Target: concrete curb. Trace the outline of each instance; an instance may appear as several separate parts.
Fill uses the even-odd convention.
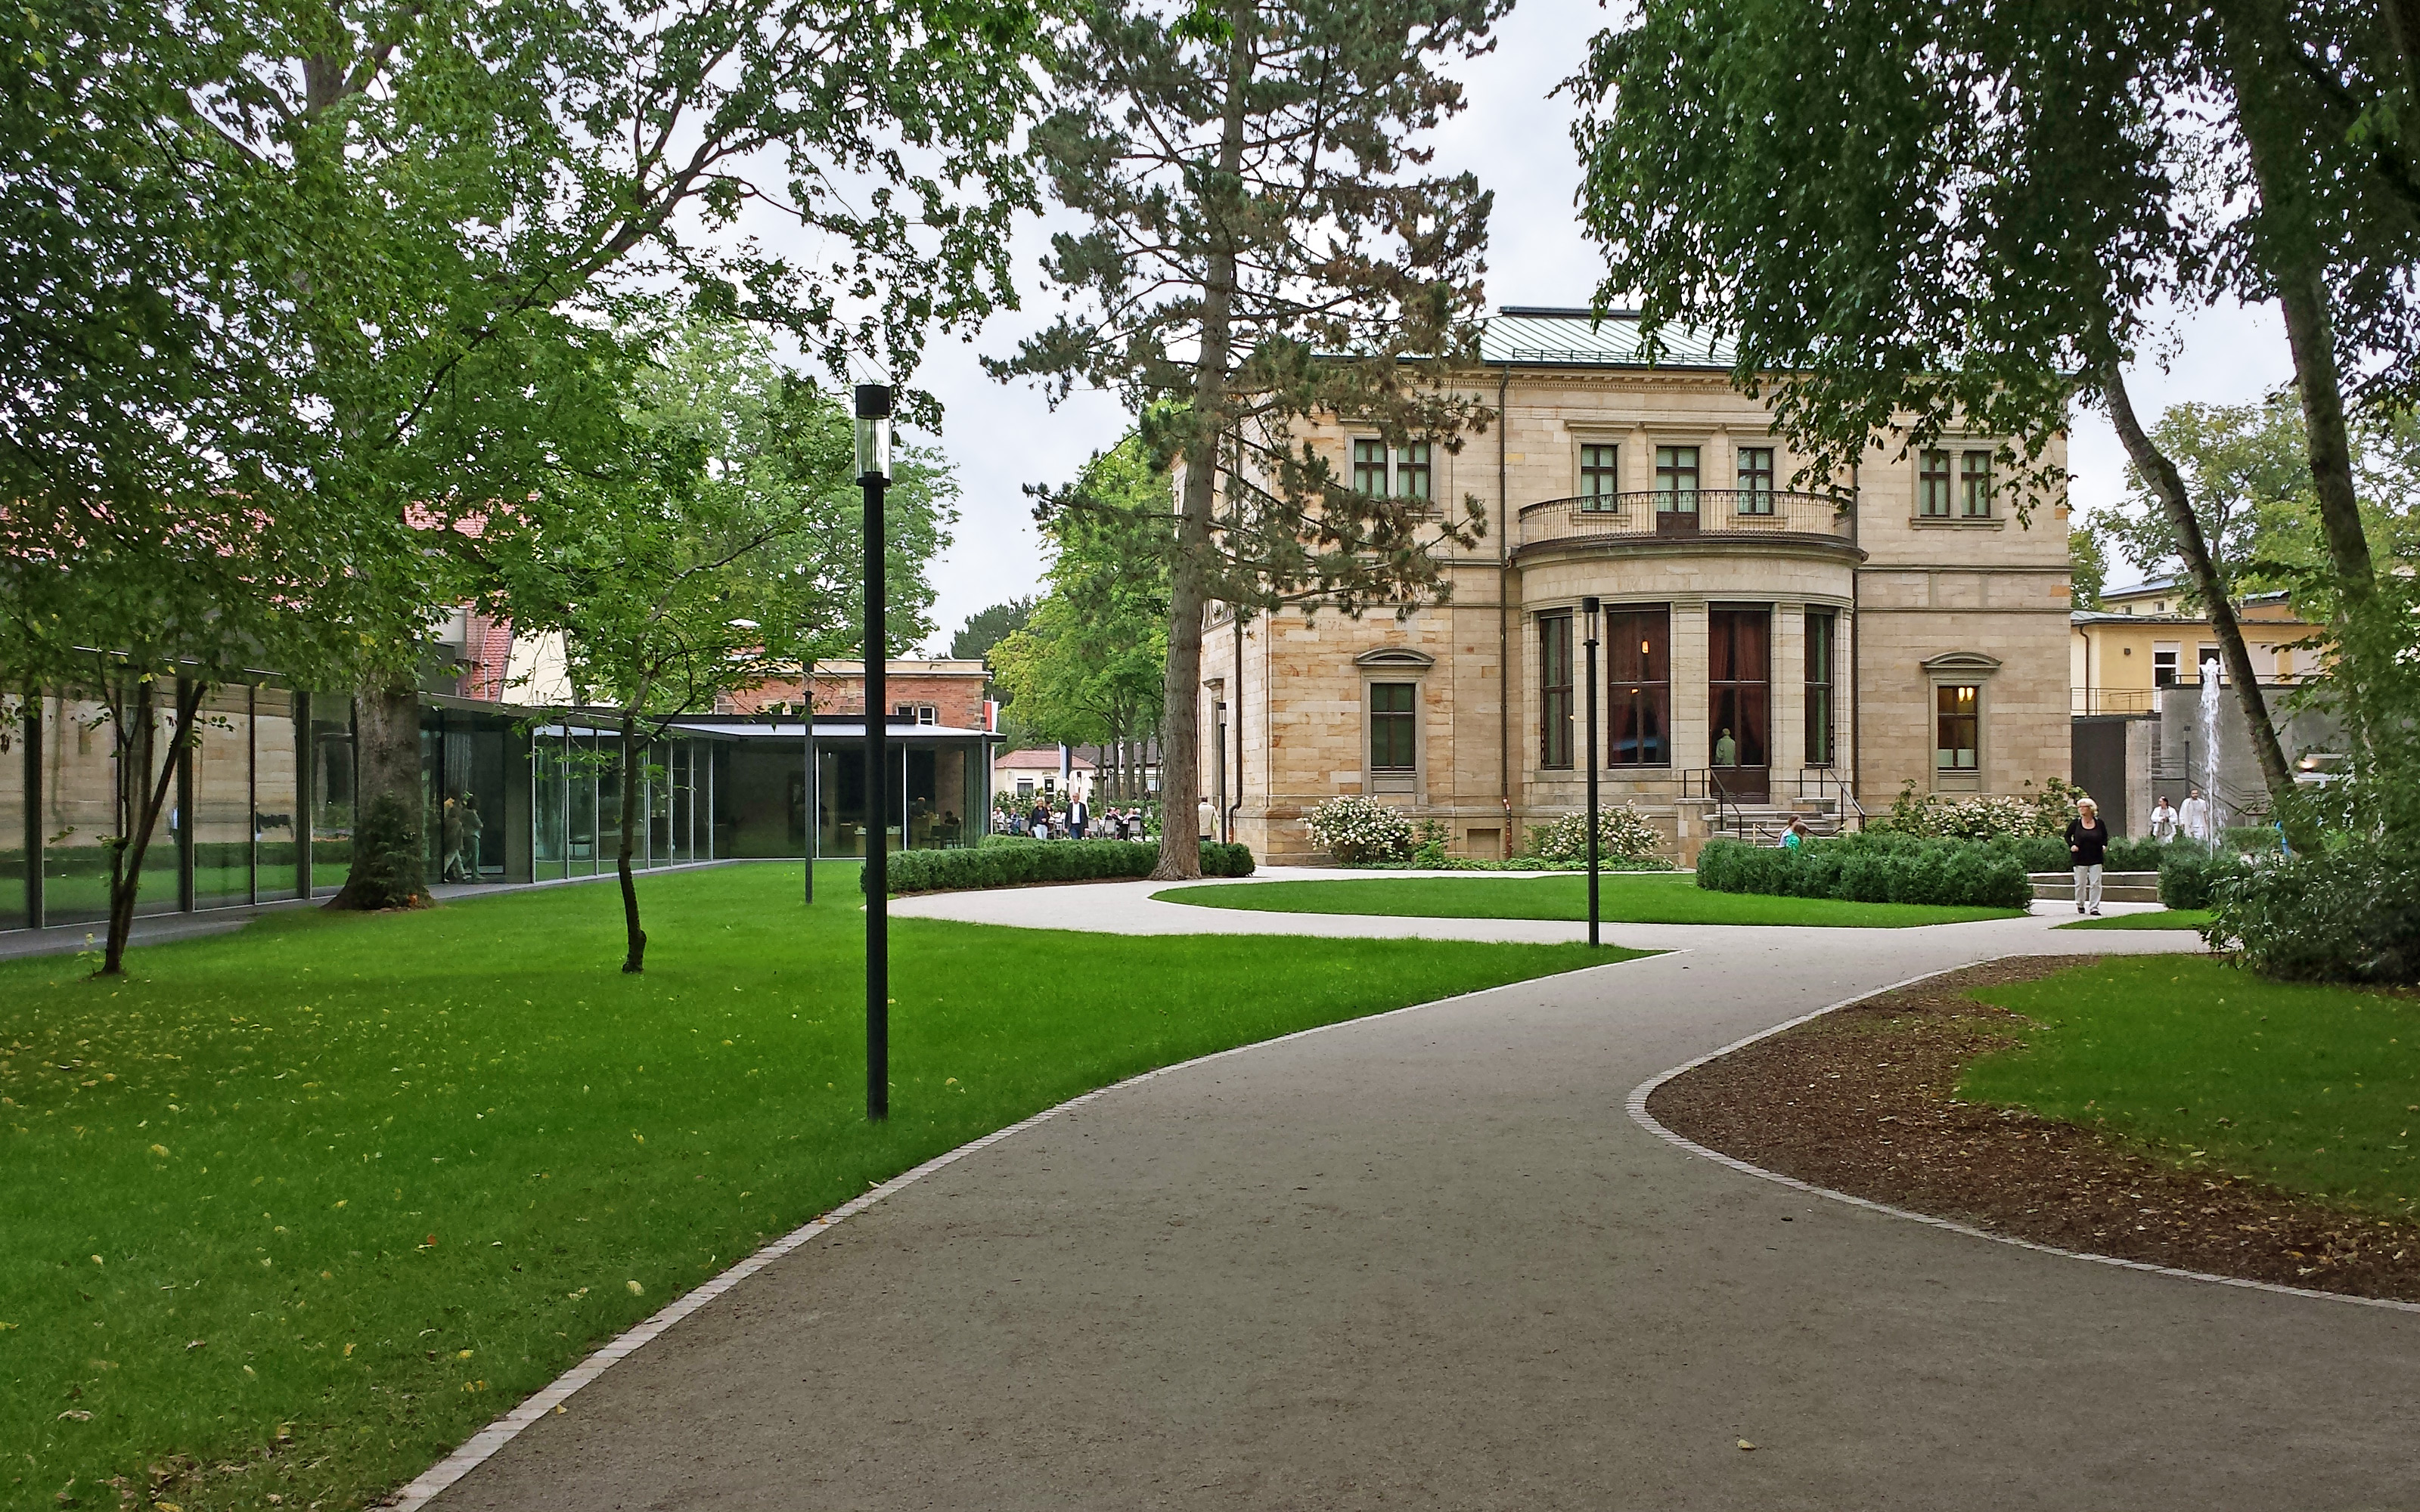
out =
[[[1805,1194],[1976,1239],[2074,1260],[2197,1282],[2306,1299],[2420,1314],[2420,1303],[2335,1293],[2171,1267],[2055,1246],[1894,1206],[1820,1186],[1750,1164],[1682,1136],[1660,1122],[1647,1109],[1648,1101],[1665,1083],[1744,1048],[1862,1001],[1998,958],[1988,958],[1929,972],[1828,1005],[1745,1037],[1656,1075],[1634,1088],[1626,1100],[1626,1112],[1638,1126],[1676,1148],[1738,1171]]]
[[[1320,1026],[1216,1052],[1144,1072],[1089,1091],[939,1155],[778,1238],[616,1337],[466,1441],[458,1449],[377,1505],[416,1512],[612,1366],[762,1270],[892,1195],[976,1152],[1115,1092],[1218,1061],[1335,1030],[1425,1011],[1552,978],[1534,978]],[[1631,961],[1691,952],[1667,949],[1640,951]],[[1612,969],[1629,961],[1579,969],[1583,971]]]

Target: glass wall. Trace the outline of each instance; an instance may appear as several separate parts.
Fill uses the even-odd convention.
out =
[[[427,712],[423,722],[423,778],[427,801],[430,878],[445,884],[505,881],[507,847],[506,756],[507,731],[501,719],[450,710]]]
[[[106,919],[110,841],[117,832],[117,799],[112,733],[103,704],[90,699],[70,696],[42,698],[42,790],[38,798],[42,836],[45,919],[49,924],[76,924]]]
[[[205,696],[196,715],[196,739],[189,752],[192,813],[176,815],[179,827],[190,823],[194,907],[203,908],[252,903],[254,732],[251,687],[213,687]]]
[[[311,845],[311,881],[315,895],[330,895],[340,889],[349,874],[355,806],[355,766],[350,697],[344,694],[320,694],[309,699]]]
[[[283,688],[260,687],[252,693],[253,825],[255,883],[259,902],[298,897],[297,847],[300,830],[299,784],[301,740],[296,730],[294,694]]]
[[[568,808],[568,762],[565,733],[559,729],[537,731],[533,742],[533,863],[535,876],[543,880],[566,876],[566,838]]]
[[[27,769],[34,708],[31,701],[17,695],[0,694],[0,930],[22,928],[28,923],[28,798]]]

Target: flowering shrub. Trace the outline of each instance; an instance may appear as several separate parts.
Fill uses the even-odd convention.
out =
[[[1661,835],[1648,820],[1627,805],[1616,804],[1599,808],[1598,837],[1601,856],[1607,859],[1635,861],[1657,858],[1662,847]],[[1532,831],[1533,851],[1539,856],[1560,861],[1585,861],[1587,841],[1587,822],[1585,812],[1572,812]]]
[[[2021,795],[1958,798],[1944,794],[1917,792],[1913,779],[1907,781],[1886,815],[1875,819],[1872,826],[1918,837],[1987,841],[2039,836],[2059,837],[2073,815],[2075,801],[2086,795],[2083,789],[2055,777],[2046,779],[2040,789]]]
[[[1362,795],[1340,796],[1322,803],[1313,810],[1307,822],[1311,840],[1339,862],[1347,864],[1401,858],[1412,849],[1413,823],[1404,811]]]

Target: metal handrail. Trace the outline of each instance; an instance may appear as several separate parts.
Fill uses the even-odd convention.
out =
[[[1551,500],[1524,506],[1518,513],[1517,540],[1526,546],[1607,536],[1736,535],[1846,538],[1846,517],[1842,502],[1826,495],[1785,490],[1701,489],[1682,493],[1637,490]]]

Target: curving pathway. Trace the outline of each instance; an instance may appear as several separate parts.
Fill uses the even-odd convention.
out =
[[[1787,1018],[1921,974],[2002,954],[2177,949],[2190,934],[2050,932],[2058,917],[1891,931],[1615,925],[1609,938],[1672,953],[1475,995],[1209,1059],[1104,1093],[927,1175],[771,1264],[587,1385],[437,1499],[443,1509],[634,1508],[2335,1508],[2414,1506],[2420,1454],[2408,1413],[2420,1396],[2420,1316],[2123,1271],[1928,1227],[1760,1180],[1662,1142],[1624,1115],[1628,1091],[1664,1070]],[[1066,927],[1467,935],[1435,921],[1253,914],[1150,903],[1143,884],[918,899],[898,912]],[[1566,938],[1578,925],[1489,920],[1483,937]]]

